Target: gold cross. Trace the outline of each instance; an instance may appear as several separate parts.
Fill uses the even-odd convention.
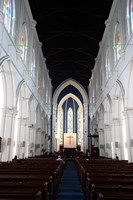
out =
[[[73,137],[71,135],[67,137],[69,140],[69,144],[71,144],[71,140]]]

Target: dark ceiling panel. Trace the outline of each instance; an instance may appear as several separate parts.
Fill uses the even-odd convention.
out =
[[[62,0],[55,1],[49,0],[45,1],[41,0],[29,0],[29,2],[33,16],[37,23],[36,27],[39,39],[42,44],[42,48],[44,56],[46,59],[47,68],[49,69],[49,74],[52,81],[53,90],[63,81],[68,78],[72,78],[79,82],[87,89],[91,75],[91,70],[94,68],[95,62],[99,48],[99,43],[102,39],[102,37],[105,27],[105,20],[107,20],[113,1],[114,0],[102,0],[98,1],[90,0],[86,0],[78,2],[74,0],[60,1]]]

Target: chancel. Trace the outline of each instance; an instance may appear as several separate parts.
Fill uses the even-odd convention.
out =
[[[83,149],[83,104],[82,106],[83,99],[81,95],[78,91],[77,89],[72,86],[68,86],[61,92],[65,94],[64,98],[62,98],[58,105],[57,112],[57,125],[56,130],[58,137],[58,139],[56,145],[56,150],[58,150],[60,149],[60,145],[64,147],[65,148],[76,148],[78,144],[80,147],[81,145],[81,149]],[[66,92],[64,91],[68,90],[72,89],[74,94],[70,93],[66,94]],[[76,92],[78,95],[79,96],[74,95]]]
[[[0,199],[56,200],[73,199],[79,200],[98,199],[118,199],[129,200],[133,199],[132,173],[133,169],[133,44],[133,0],[103,0],[95,1],[91,0],[75,1],[64,1],[38,0],[0,0],[0,174]],[[57,159],[59,155],[62,159]]]
[[[76,148],[77,145],[75,144],[77,143],[76,140],[76,133],[64,133],[64,148]]]

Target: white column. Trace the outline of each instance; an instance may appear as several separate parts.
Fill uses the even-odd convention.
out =
[[[51,139],[50,130],[50,118],[48,118],[48,122],[47,127],[48,125],[47,131],[48,135],[47,148],[48,152],[50,152],[50,148],[52,137]]]
[[[7,159],[4,159],[4,149],[6,144],[5,141],[6,143],[4,136],[5,138],[4,134],[5,128],[6,112],[6,109],[2,108],[0,110],[0,137],[2,137],[2,147],[1,148],[2,152],[0,152],[0,161],[3,161]]]
[[[125,113],[126,130],[127,136],[127,142],[128,156],[128,160],[129,162],[133,162],[133,108],[126,108],[124,113]]]
[[[16,132],[15,128],[16,128],[15,124],[16,120],[16,116],[18,112],[15,107],[12,111],[13,112],[12,115],[12,120],[11,124],[12,122],[11,129],[11,134],[10,139],[11,137],[10,151],[9,160],[12,160],[16,154],[15,153],[15,145],[17,145],[15,139],[15,130]]]
[[[103,128],[99,128],[98,130],[99,134],[99,155],[101,156],[105,156],[105,147],[104,134],[104,129]]]
[[[10,141],[12,140],[11,136],[12,132],[11,134],[12,128],[12,119],[13,111],[11,107],[9,111],[7,108],[6,112],[5,125],[4,133],[5,145],[5,146],[3,154],[2,160],[8,160],[9,162],[10,158],[10,147],[11,143],[9,143],[9,139],[11,139]]]
[[[29,144],[28,155],[30,156],[34,156],[35,155],[35,151],[34,146],[35,148],[35,132],[36,128],[34,123],[33,125],[28,127],[29,129]]]
[[[20,127],[18,131],[19,148],[18,150],[19,152],[18,151],[18,156],[19,158],[23,158],[27,155],[25,155],[26,151],[25,152],[26,146],[28,143],[27,136],[28,138],[27,133],[28,135],[27,124],[27,118],[21,118],[17,120],[19,120]]]
[[[2,136],[4,143],[3,142],[2,156],[2,161],[7,161],[8,159],[8,161],[12,159],[13,157],[13,155],[12,155],[14,144],[13,146],[14,140],[13,142],[14,134],[14,108],[10,107],[11,108],[7,108],[4,113],[3,120],[2,118],[2,123],[4,123],[4,127],[2,124],[3,134],[3,138]]]
[[[37,128],[36,132],[36,136],[35,147],[35,151],[36,149],[35,154],[36,155],[41,155],[41,137],[42,129],[41,128]]]
[[[55,141],[56,127],[56,121],[57,115],[56,117],[57,108],[57,104],[53,104],[53,110],[52,123],[52,151],[56,150],[55,149]]]
[[[105,147],[105,156],[107,157],[111,157],[111,145],[110,132],[110,125],[109,124],[105,124],[104,133]]]
[[[45,134],[44,129],[41,133],[41,154],[43,155],[43,151],[42,150],[45,149]]]
[[[83,119],[84,117],[83,121],[84,119],[83,124],[83,131],[84,129],[83,134],[83,150],[85,153],[87,148],[88,150],[88,104],[86,103],[87,104],[83,104],[84,114],[84,115]]]
[[[122,130],[120,133],[121,128],[120,130],[120,119],[118,118],[113,118],[112,131],[111,139],[112,143],[112,157],[116,157],[115,156],[116,153],[121,160],[122,158],[122,154],[121,150],[122,142],[121,143],[122,137],[121,139],[122,135]]]

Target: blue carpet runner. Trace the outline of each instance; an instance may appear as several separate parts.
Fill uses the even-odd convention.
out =
[[[59,191],[57,196],[57,200],[81,200],[85,199],[83,197],[83,193],[81,192],[81,188],[78,177],[77,172],[75,165],[74,160],[67,160],[66,163],[63,174],[61,181],[60,188],[59,186]]]

